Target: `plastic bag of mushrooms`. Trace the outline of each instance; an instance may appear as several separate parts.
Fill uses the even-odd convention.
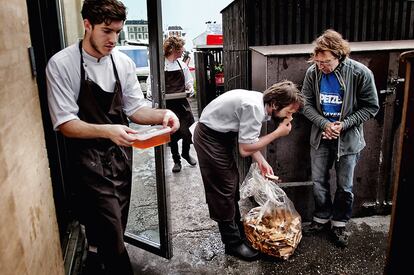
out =
[[[252,196],[259,206],[252,208],[243,218],[243,225],[247,239],[254,248],[266,254],[286,260],[293,254],[302,237],[301,217],[296,210],[292,202],[287,196],[285,192],[274,181],[262,176],[258,167],[257,163],[253,163],[240,189],[241,200]]]

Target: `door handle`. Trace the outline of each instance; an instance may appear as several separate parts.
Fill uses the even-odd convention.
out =
[[[405,82],[405,80],[404,78],[400,78],[396,77],[397,78],[391,77],[388,82],[387,89],[385,90],[380,90],[380,94],[394,94],[398,85]]]

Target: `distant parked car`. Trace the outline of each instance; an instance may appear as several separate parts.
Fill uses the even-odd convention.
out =
[[[134,62],[136,66],[136,72],[137,78],[141,86],[142,91],[146,96],[147,87],[147,83],[146,81],[149,75],[149,57],[148,46],[142,45],[126,45],[122,46],[116,46],[116,49],[128,55]]]

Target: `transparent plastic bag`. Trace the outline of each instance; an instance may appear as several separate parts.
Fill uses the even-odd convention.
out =
[[[260,169],[258,167],[257,163],[253,163],[240,189],[240,195],[242,199],[253,197],[259,206],[252,209],[243,217],[243,222],[246,236],[253,247],[269,255],[284,259],[288,259],[294,252],[302,237],[301,218],[291,201],[283,190],[277,184],[261,175]]]

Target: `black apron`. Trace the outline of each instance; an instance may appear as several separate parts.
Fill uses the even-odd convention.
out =
[[[102,252],[107,260],[105,264],[110,271],[111,265],[115,264],[119,255],[126,253],[123,237],[126,226],[130,199],[132,174],[131,170],[132,160],[132,147],[119,147],[109,139],[100,138],[94,139],[83,139],[71,138],[69,142],[69,152],[72,168],[71,176],[75,187],[76,206],[80,221],[85,225],[88,243],[98,247],[98,252]],[[122,109],[122,91],[117,71],[111,54],[111,59],[116,80],[115,88],[113,93],[107,93],[91,80],[85,78],[85,71],[83,66],[82,41],[78,44],[81,55],[80,65],[81,75],[81,83],[79,96],[77,102],[79,109],[78,115],[80,119],[88,123],[97,124],[119,124],[128,125],[128,120]],[[117,266],[113,268],[123,268]]]
[[[180,128],[175,133],[171,135],[171,141],[176,142],[182,138],[184,140],[189,144],[192,144],[191,133],[188,128],[194,123],[194,117],[191,110],[190,104],[186,98],[181,98],[175,99],[166,100],[166,108],[174,112],[177,116],[179,120],[180,124]],[[180,70],[172,71],[165,71],[165,80],[166,94],[175,93],[185,93],[185,78],[180,64],[178,60],[177,61],[178,65],[180,66]]]
[[[210,128],[199,122],[196,127],[194,133],[194,147],[197,153],[198,160],[206,195],[206,201],[208,205],[210,217],[214,220],[218,222],[238,221],[240,214],[238,202],[240,198],[239,191],[239,175],[235,159],[235,147],[237,136],[236,132],[221,133]]]

